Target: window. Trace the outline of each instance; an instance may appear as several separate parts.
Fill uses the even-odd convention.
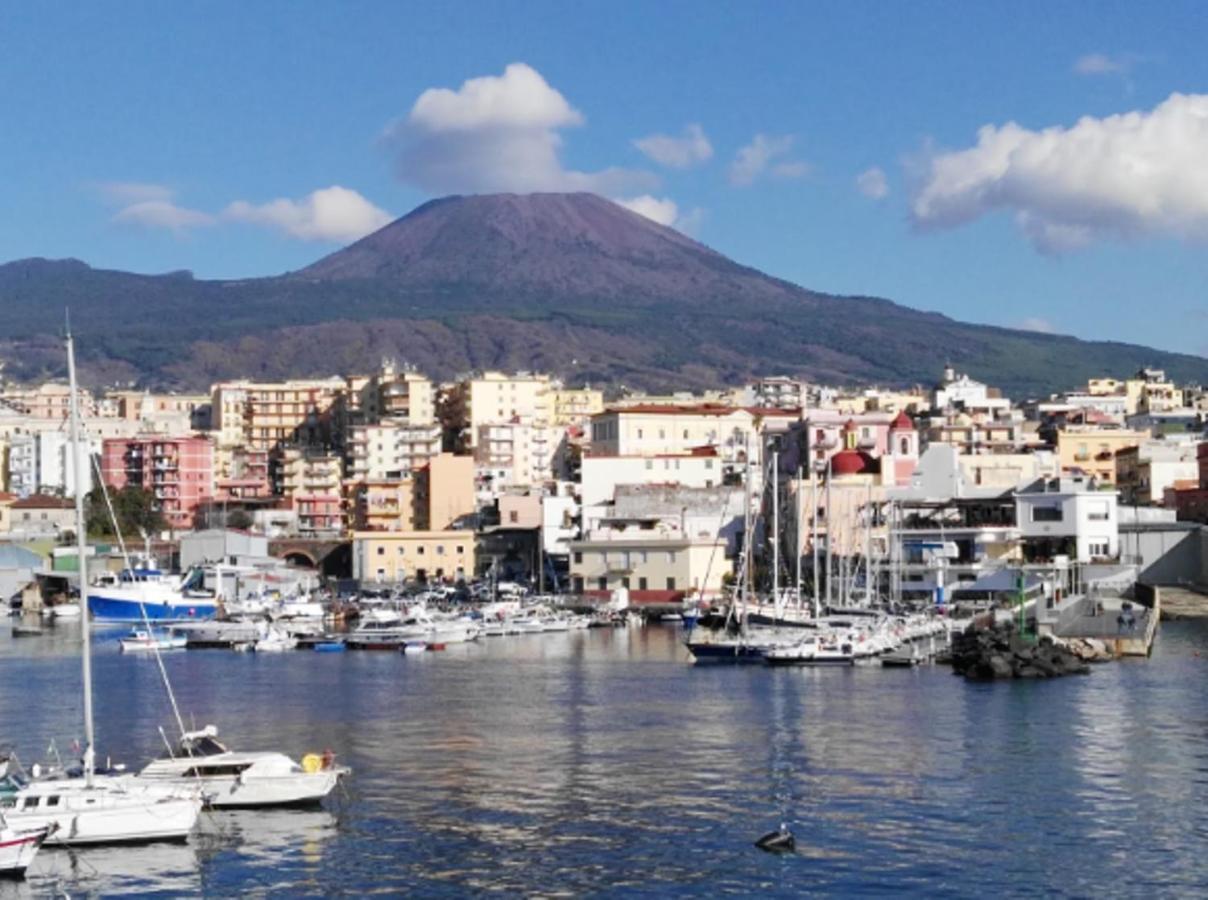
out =
[[[909,455],[909,446],[910,446],[908,438],[904,437],[900,439],[900,453],[903,455]]]
[[[643,591],[647,590],[648,581],[646,577],[639,577],[638,583],[639,585],[639,590]]]
[[[601,577],[597,579],[598,585],[598,590],[603,591],[607,591],[607,581],[606,577]]]
[[[653,469],[653,460],[646,460],[645,467],[648,471]]]
[[[675,551],[667,551],[667,562],[672,563],[676,562],[676,556],[677,556]]]
[[[676,590],[676,579],[673,577],[668,577],[666,580],[666,589],[670,591]]]
[[[416,553],[421,556],[425,554],[425,548],[422,544],[416,547]]]
[[[518,523],[519,518],[518,511],[513,510],[509,512],[509,523]]]
[[[623,577],[621,580],[621,586],[626,589],[629,589],[630,585],[630,579],[627,577]]]
[[[385,553],[385,548],[384,546],[381,546],[377,547],[377,555],[381,556],[386,554]]]
[[[637,428],[637,438],[642,440],[643,436],[643,429],[639,428],[638,430]]]
[[[688,441],[689,437],[689,432],[686,428],[683,432],[683,439]]]
[[[661,440],[665,439],[665,430],[660,428],[659,433],[659,439]]]
[[[574,563],[583,563],[583,555],[581,551],[574,551]]]
[[[1057,506],[1033,506],[1031,522],[1059,522],[1063,521],[1063,513],[1061,507]]]
[[[456,550],[457,554],[460,554],[458,555],[464,554],[464,545],[457,545]]]
[[[437,545],[435,549],[436,549],[436,555],[444,555],[445,549],[444,545]]]
[[[1092,501],[1088,506],[1088,515],[1087,517],[1089,521],[1109,521],[1109,504],[1105,501]]]

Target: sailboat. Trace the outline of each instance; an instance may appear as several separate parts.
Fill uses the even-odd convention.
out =
[[[4,817],[17,831],[49,829],[46,844],[71,846],[185,840],[196,824],[203,805],[200,788],[157,790],[128,784],[126,778],[96,772],[92,683],[90,617],[85,607],[82,619],[82,679],[85,739],[81,776],[60,772],[49,778],[20,779],[18,790],[5,797]],[[66,337],[70,389],[72,462],[75,486],[77,552],[81,595],[86,594],[88,583],[84,502],[79,456],[81,443],[73,341],[69,331]]]

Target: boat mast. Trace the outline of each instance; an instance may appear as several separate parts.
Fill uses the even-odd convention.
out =
[[[802,557],[804,549],[803,515],[804,511],[802,483],[802,462],[799,455],[796,476],[796,488],[794,492],[795,508],[796,514],[794,518],[795,552],[795,593],[796,607],[799,614],[803,603],[802,590]]]
[[[81,448],[78,398],[73,339],[68,326],[65,338],[67,355],[70,393],[70,442],[72,454],[71,469],[74,481],[79,593],[81,612],[84,724],[85,730],[84,770],[87,787],[92,787],[95,763],[90,626],[90,614],[87,595],[88,581],[87,545],[83,487],[85,474],[80,465],[80,452]]]
[[[780,595],[779,566],[780,544],[779,515],[779,483],[778,479],[779,465],[779,457],[777,445],[774,438],[771,445],[772,453],[771,468],[772,466],[773,514],[772,530],[773,538],[773,608],[779,616],[781,599]]]
[[[873,602],[872,597],[872,534],[873,520],[872,485],[870,480],[867,487],[865,514],[865,592],[864,597],[866,606],[871,606]]]
[[[832,482],[833,468],[830,458],[827,462],[825,505],[826,509],[825,515],[826,525],[826,597],[828,609],[833,607],[832,590],[832,565],[834,530],[834,521],[832,501]]]
[[[817,474],[816,467],[811,463],[811,524],[812,582],[813,615],[816,620],[820,615],[820,583],[817,517],[818,500],[817,495]]]

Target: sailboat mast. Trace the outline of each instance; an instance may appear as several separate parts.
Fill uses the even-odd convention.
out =
[[[780,596],[779,566],[780,562],[779,496],[779,482],[778,478],[779,466],[779,455],[777,451],[777,445],[772,443],[772,454],[773,520],[772,526],[773,542],[773,607],[779,614]]]
[[[832,566],[834,531],[834,521],[832,501],[832,480],[833,470],[830,459],[828,459],[825,498],[826,509],[825,513],[826,531],[826,597],[828,609],[833,607],[832,590]]]
[[[804,550],[804,540],[803,519],[804,509],[802,483],[802,463],[799,456],[796,477],[796,487],[794,493],[796,515],[794,523],[795,547],[795,588],[796,606],[799,613],[803,603],[802,590],[802,558]]]
[[[92,787],[95,760],[91,657],[90,614],[87,595],[88,581],[87,543],[83,488],[86,472],[81,470],[80,461],[81,445],[78,394],[74,355],[73,337],[68,329],[65,339],[67,352],[70,395],[70,442],[72,454],[71,461],[75,492],[75,508],[80,607],[81,613],[83,691],[85,737],[84,769],[87,786]]]
[[[811,463],[811,490],[810,494],[811,512],[812,587],[813,615],[816,620],[820,615],[820,586],[819,555],[817,517],[818,506],[817,487],[817,470]]]

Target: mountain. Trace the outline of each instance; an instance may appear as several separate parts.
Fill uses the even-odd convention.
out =
[[[96,382],[131,380],[151,386],[194,388],[232,377],[270,378],[365,371],[387,356],[405,360],[440,378],[477,367],[552,371],[574,382],[622,384],[660,389],[733,383],[761,374],[791,374],[826,382],[927,383],[948,363],[1021,397],[1077,385],[1093,374],[1128,374],[1145,364],[1163,367],[1177,380],[1208,381],[1208,359],[1133,346],[968,324],[870,297],[840,297],[813,292],[735,262],[695,241],[597,196],[586,194],[451,196],[427,203],[375,233],[296,272],[275,277],[232,281],[201,281],[184,272],[153,276],[93,269],[78,261],[23,260],[0,266],[0,355],[6,376],[29,379],[61,373],[61,350],[54,339],[69,305],[85,375]]]

